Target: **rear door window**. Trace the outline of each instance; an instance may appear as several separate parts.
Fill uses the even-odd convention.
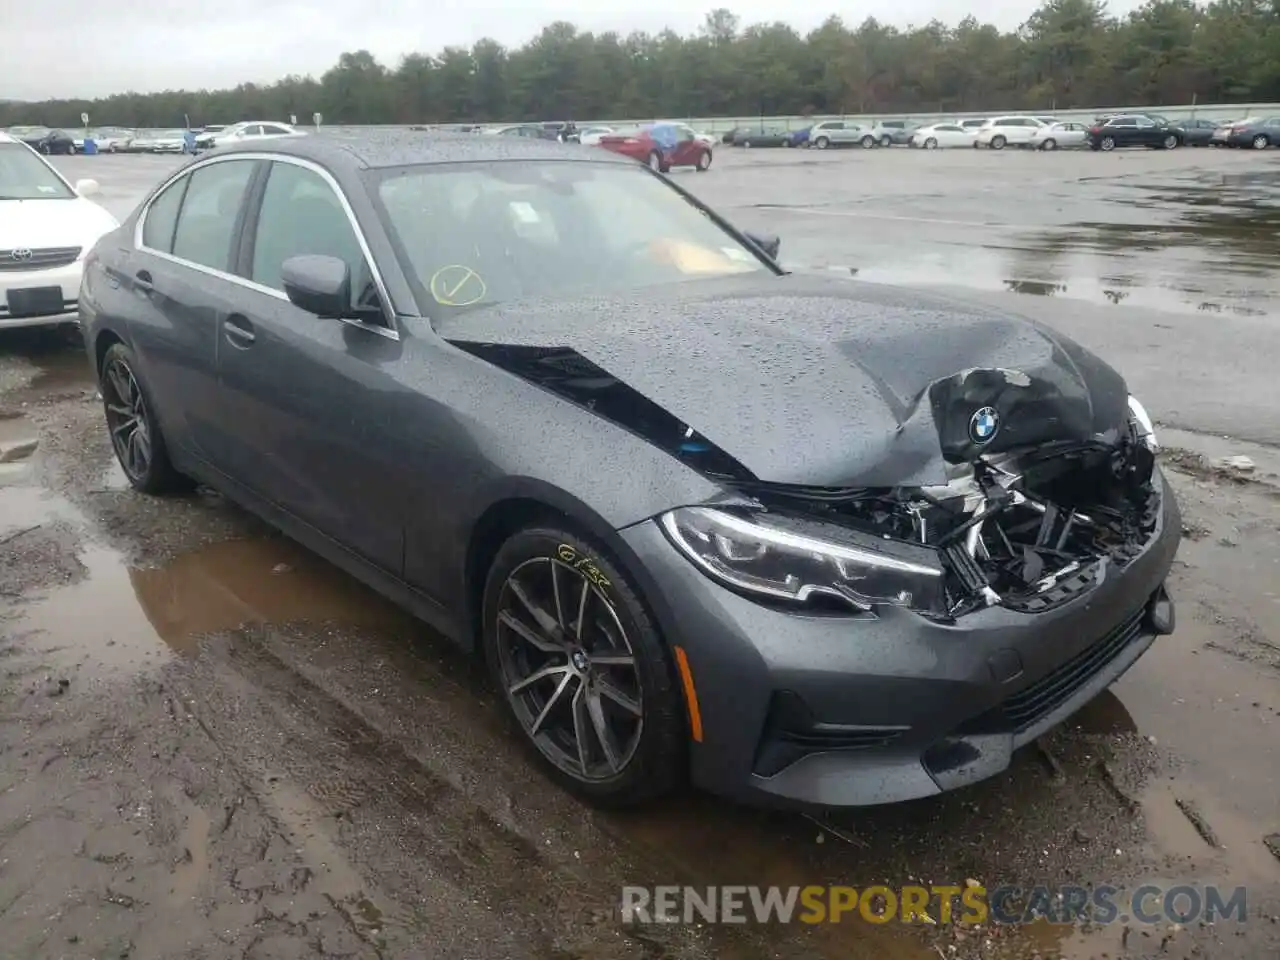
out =
[[[181,204],[191,177],[181,177],[163,190],[151,203],[147,210],[143,224],[142,242],[145,247],[165,253],[172,253],[176,226]]]
[[[257,162],[253,160],[224,160],[204,166],[191,173],[176,225],[172,250],[174,256],[220,271],[229,272],[232,244],[235,228],[248,186]]]

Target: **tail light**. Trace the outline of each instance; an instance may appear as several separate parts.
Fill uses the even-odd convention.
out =
[[[1103,128],[1099,125],[1095,125],[1090,128],[1089,132],[1095,134],[1100,133]]]

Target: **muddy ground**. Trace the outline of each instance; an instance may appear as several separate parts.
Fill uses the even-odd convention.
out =
[[[1245,311],[1200,311],[989,291],[976,271],[965,294],[996,299],[1061,326],[1115,359],[1165,426],[1166,462],[1187,518],[1171,588],[1178,603],[1178,630],[1071,722],[1018,754],[1006,775],[943,798],[844,814],[827,823],[736,808],[688,794],[645,813],[606,815],[583,807],[543,781],[518,747],[474,664],[366,589],[207,491],[173,500],[131,493],[113,462],[87,366],[75,342],[51,332],[0,335],[0,763],[0,955],[6,958],[655,958],[816,957],[935,958],[1260,958],[1280,955],[1280,856],[1264,840],[1280,830],[1280,449],[1272,367],[1278,320]],[[928,206],[974,211],[979,197],[1044,180],[1043,160],[1074,172],[1083,205],[1130,193],[1123,176],[1195,183],[1266,172],[1270,158],[1202,151],[1117,157],[878,153],[819,158],[775,152],[723,160],[711,174],[683,179],[713,201],[732,191],[744,226],[757,227],[741,198],[789,190],[792,207],[848,211],[846,215],[788,210],[783,249],[831,250],[829,266],[876,254],[905,261],[952,244],[953,224],[929,224]],[[1248,922],[969,929],[846,922],[829,927],[623,926],[616,916],[620,887],[630,884],[966,883],[987,884],[1148,883],[1247,886]],[[69,174],[101,179],[105,204],[122,213],[171,160],[103,157],[66,160]],[[1236,302],[1213,258],[1222,256],[1220,231],[1178,247],[1183,285],[1220,289],[1217,302]],[[1144,290],[1169,262],[1148,251],[1108,258]],[[867,239],[864,215],[887,201],[902,219],[878,241]],[[883,201],[906,159],[919,163],[913,181]],[[1214,466],[1227,455],[1250,456],[1252,470]],[[1274,203],[1264,177],[1252,203]],[[943,271],[939,285],[965,286]]]

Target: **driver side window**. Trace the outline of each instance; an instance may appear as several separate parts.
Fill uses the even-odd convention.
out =
[[[283,291],[281,274],[284,261],[297,255],[327,255],[343,260],[349,267],[351,278],[351,307],[353,315],[378,311],[380,304],[376,286],[351,222],[331,185],[314,170],[293,163],[274,161],[271,167],[263,197],[253,244],[250,280],[272,289]]]

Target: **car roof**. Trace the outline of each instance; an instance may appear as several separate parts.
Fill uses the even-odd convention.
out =
[[[237,153],[280,154],[313,161],[327,167],[371,169],[424,164],[441,164],[462,162],[558,160],[584,162],[634,164],[635,160],[605,151],[584,151],[579,147],[547,140],[519,138],[477,137],[468,134],[397,131],[371,131],[351,134],[321,133],[293,139],[279,139],[217,147],[209,156]]]

